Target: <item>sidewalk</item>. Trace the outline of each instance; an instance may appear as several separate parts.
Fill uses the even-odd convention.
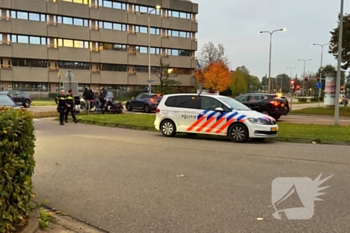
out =
[[[60,212],[51,211],[51,210],[42,208],[46,211],[46,212],[51,213],[53,218],[54,218],[54,222],[53,223],[49,223],[49,227],[44,229],[39,229],[34,233],[106,233],[106,231],[102,231],[86,224],[72,218],[71,217],[60,214]]]

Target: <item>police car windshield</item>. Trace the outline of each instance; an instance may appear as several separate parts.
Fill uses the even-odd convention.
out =
[[[252,110],[245,105],[239,102],[232,98],[228,97],[221,96],[217,98],[226,104],[230,107],[236,110],[246,111],[250,111]]]

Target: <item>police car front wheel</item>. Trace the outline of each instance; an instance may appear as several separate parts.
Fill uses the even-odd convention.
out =
[[[164,120],[161,124],[161,128],[160,126],[161,131],[164,136],[171,137],[175,136],[176,132],[175,124],[170,120]]]
[[[228,135],[231,141],[236,142],[244,142],[248,140],[248,134],[249,134],[248,130],[246,126],[242,124],[234,124],[236,125],[232,125],[229,129]]]

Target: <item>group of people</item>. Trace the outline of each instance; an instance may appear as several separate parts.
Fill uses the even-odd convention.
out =
[[[72,90],[69,90],[67,95],[65,95],[65,91],[63,90],[61,90],[59,95],[56,97],[55,101],[57,105],[57,111],[59,112],[60,116],[60,125],[64,125],[64,121],[66,123],[68,123],[68,117],[69,113],[71,113],[73,120],[76,124],[78,121],[75,116],[74,107],[75,103]]]
[[[86,109],[86,111],[90,111],[91,109],[92,104],[93,102],[96,110],[94,111],[98,112],[101,111],[101,108],[104,104],[105,97],[107,96],[107,92],[104,87],[103,89],[102,87],[102,92],[100,92],[97,88],[93,93],[92,89],[86,88],[85,87],[85,91],[83,93],[83,98],[85,103]]]

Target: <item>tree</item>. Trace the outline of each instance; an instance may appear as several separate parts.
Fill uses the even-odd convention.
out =
[[[243,93],[246,93],[247,91],[247,84],[245,80],[243,72],[239,69],[237,68],[232,74],[232,82],[231,84],[232,96],[235,97]]]
[[[225,66],[229,67],[229,61],[227,57],[225,55],[225,50],[223,45],[222,44],[218,44],[218,47],[214,47],[216,46],[211,42],[208,42],[203,46],[199,56],[199,59],[203,68],[206,68],[209,64],[219,62],[217,61],[222,61]]]
[[[197,77],[196,75],[198,81],[202,83],[204,88],[208,89],[212,89],[221,92],[227,89],[231,82],[231,75],[228,68],[227,67],[221,60],[216,61],[218,62],[211,62],[204,70],[202,74],[202,72],[198,72]]]
[[[277,89],[282,91],[282,93],[288,93],[290,90],[290,77],[286,74],[279,74],[279,76],[278,74],[276,78],[277,84]],[[282,88],[281,86],[282,84]]]
[[[345,70],[349,68],[350,66],[350,40],[348,39],[350,36],[350,15],[345,15],[343,18],[343,33],[342,44],[341,59],[343,65],[340,67]],[[332,36],[331,37],[329,49],[329,53],[333,54],[337,59],[338,57],[338,51],[339,33],[339,29],[340,23],[338,19],[338,26],[330,32]]]
[[[159,78],[160,84],[160,90],[162,93],[168,91],[169,87],[172,86],[177,85],[177,86],[181,84],[179,81],[173,79],[176,77],[177,77],[177,72],[173,70],[170,66],[170,64],[166,63],[163,61],[163,57],[160,55],[158,55],[159,61],[159,69],[156,70],[155,75]]]

